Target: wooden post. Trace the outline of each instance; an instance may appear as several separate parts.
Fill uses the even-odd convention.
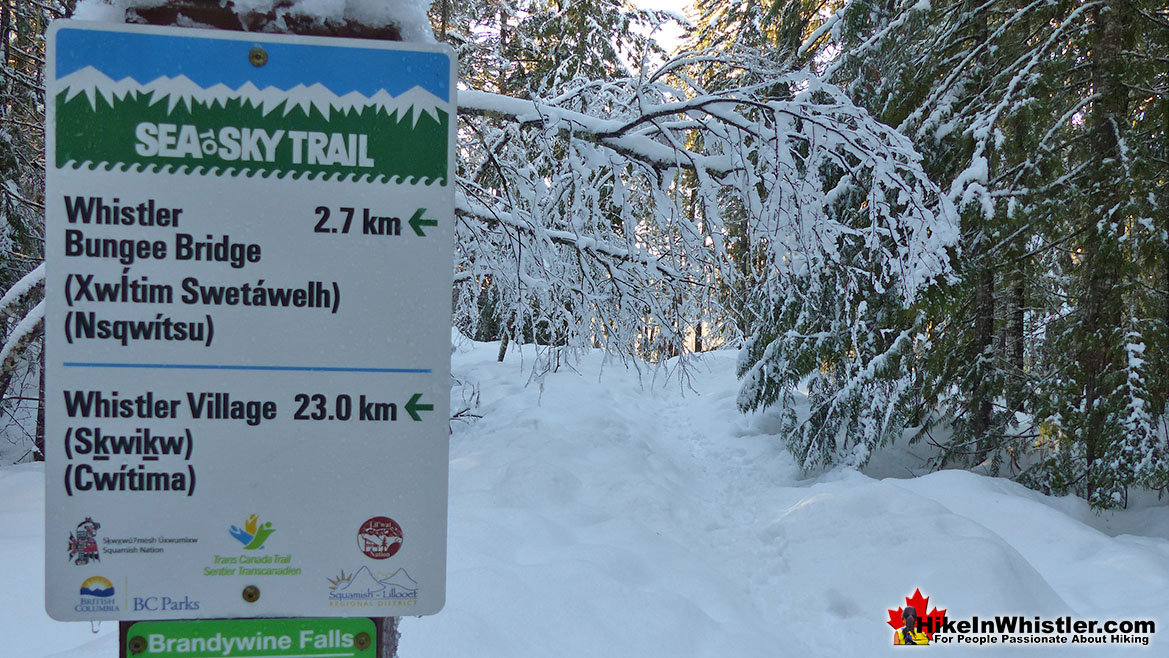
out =
[[[251,12],[238,14],[230,0],[222,5],[220,0],[171,0],[163,5],[126,8],[126,23],[174,26],[185,24],[208,26],[219,29],[254,32],[271,31],[265,29],[276,17],[275,12],[265,13]],[[347,20],[318,22],[307,16],[286,15],[282,18],[290,34],[372,39],[377,40],[401,41],[401,32],[396,25],[373,27]],[[397,617],[373,618],[378,630],[378,658],[396,658],[399,635]],[[125,658],[126,634],[133,621],[120,621],[119,626],[119,655]]]
[[[396,617],[373,618],[378,627],[378,658],[397,658],[398,641],[400,637],[398,626],[399,619]]]

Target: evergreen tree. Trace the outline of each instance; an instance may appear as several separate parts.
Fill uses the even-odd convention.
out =
[[[833,303],[850,309],[846,296],[762,295],[754,307],[764,309],[745,355],[744,408],[774,404],[802,382],[811,397],[811,417],[797,424],[791,411],[783,436],[808,466],[868,454],[844,449],[853,443],[875,446],[904,427],[919,437],[935,426],[952,431],[953,439],[942,444],[939,464],[977,465],[994,473],[1007,464],[1025,482],[1052,492],[1076,491],[1101,508],[1123,504],[1126,485],[1166,485],[1165,368],[1150,368],[1150,359],[1164,359],[1166,232],[1162,227],[1165,169],[1164,136],[1165,16],[1152,2],[931,2],[849,2],[830,15],[797,2],[773,3],[771,16],[799,16],[791,25],[767,24],[779,57],[806,56],[802,63],[847,90],[851,98],[912,139],[928,170],[962,215],[960,239],[951,256],[954,275],[936,278],[916,299],[889,299],[876,290],[860,295],[890,311],[911,301],[905,312],[878,314],[918,331],[900,352],[913,358],[883,359],[884,380],[865,380],[864,350],[827,325],[827,317],[860,323],[861,314],[832,310]],[[868,435],[873,411],[861,402],[882,405],[891,424],[877,436]],[[707,2],[705,16],[746,16],[740,4]],[[825,392],[850,392],[870,387],[849,406]],[[809,307],[816,322],[796,331],[798,312]],[[794,46],[774,35],[803,33],[803,45]],[[759,386],[757,372],[769,373],[768,386]],[[883,399],[882,384],[899,395]],[[739,25],[763,25],[740,17]]]
[[[43,391],[43,375],[40,370],[43,305],[38,303],[42,295],[43,265],[44,167],[44,34],[50,19],[70,15],[73,5],[72,0],[52,0],[30,3],[19,0],[0,0],[0,156],[0,287],[7,292],[0,302],[0,320],[3,324],[4,345],[0,355],[0,391],[5,397],[0,403],[8,419],[17,418],[16,408],[31,406],[22,394],[39,375]],[[2,429],[11,441],[17,433],[32,446],[16,458],[43,460],[43,414],[41,410],[34,427],[24,428],[17,422]]]
[[[815,238],[800,242],[801,257],[821,265],[787,278],[779,274],[788,255],[759,259],[752,257],[753,272],[744,324],[748,339],[738,368],[743,381],[738,404],[745,410],[780,404],[784,411],[783,439],[807,470],[839,462],[861,467],[878,447],[899,436],[920,414],[920,379],[915,367],[928,323],[912,305],[933,281],[947,278],[951,267],[945,247],[953,241],[954,207],[944,195],[917,197],[913,203],[895,189],[882,188],[865,170],[863,161],[834,163],[817,170],[822,195],[831,201],[805,217]],[[768,39],[768,57],[787,66],[799,66],[800,83],[786,88],[770,85],[770,93],[800,92],[805,85],[838,90],[871,104],[877,92],[879,57],[896,60],[865,43],[873,31],[887,30],[890,16],[881,16],[875,7],[848,6],[832,14],[821,12],[818,5],[794,1],[772,3],[762,18],[749,16],[750,7],[728,2],[720,12],[707,2],[705,16],[732,17],[756,36]],[[868,49],[864,65],[845,70],[852,63],[836,59],[835,49],[845,46]],[[800,386],[807,390],[810,415],[802,420],[796,416],[794,392]],[[749,241],[766,244],[772,236],[756,232]],[[803,213],[798,206],[780,212]],[[708,26],[704,32],[717,33],[718,26]]]

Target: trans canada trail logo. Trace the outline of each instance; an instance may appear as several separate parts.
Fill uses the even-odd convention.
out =
[[[357,535],[358,548],[368,557],[379,560],[391,557],[399,551],[403,542],[403,533],[399,524],[389,517],[378,516],[367,520],[360,528]]]
[[[301,574],[301,568],[294,565],[292,553],[285,554],[265,552],[261,553],[214,554],[212,563],[203,568],[203,577],[259,576],[297,576]],[[266,548],[266,541],[276,530],[271,522],[262,522],[257,514],[250,514],[245,520],[242,528],[235,525],[230,526],[229,533],[242,547],[243,551],[260,551]]]
[[[242,529],[232,524],[230,530],[230,535],[240,542],[245,550],[253,550],[262,549],[267,538],[275,532],[271,522],[260,524],[257,514],[251,514],[247,518]]]
[[[919,589],[915,589],[913,596],[905,598],[905,606],[888,610],[889,617],[887,623],[895,629],[893,640],[893,645],[927,645],[933,639],[935,632],[941,630],[946,621],[946,610],[935,607],[927,613],[929,598],[923,596]]]
[[[78,524],[74,532],[69,535],[69,557],[75,565],[81,566],[92,562],[100,562],[100,554],[97,539],[97,533],[101,526],[90,517],[86,517],[84,521]]]

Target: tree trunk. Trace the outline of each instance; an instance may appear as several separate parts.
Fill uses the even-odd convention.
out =
[[[506,81],[507,71],[505,61],[506,57],[507,35],[506,31],[507,25],[507,17],[505,9],[502,5],[499,10],[499,61],[498,93],[502,95],[506,95]]]
[[[9,4],[9,0],[0,0],[0,40],[2,51],[2,64],[7,66],[9,61],[10,25],[11,18]]]
[[[507,351],[510,338],[509,337],[509,332],[505,327],[501,335],[500,346],[497,357],[497,362],[503,362],[505,358]]]
[[[440,41],[445,43],[447,40],[448,25],[449,17],[449,4],[450,0],[442,0],[440,31]]]
[[[977,445],[976,461],[981,462],[986,458],[993,446],[989,436],[995,391],[991,374],[995,366],[993,361],[994,343],[994,314],[995,310],[994,293],[995,279],[994,270],[984,261],[977,265],[978,270],[975,296],[975,307],[974,338],[972,346],[973,357],[977,360],[974,366],[975,378],[972,401],[975,415],[972,425],[972,433]]]
[[[380,639],[378,650],[378,658],[397,658],[398,643],[401,635],[398,630],[399,618],[395,617],[384,617],[376,620],[378,623],[378,632]]]
[[[45,447],[45,370],[47,362],[44,345],[45,341],[42,340],[42,347],[38,372],[38,402],[36,424],[36,428],[34,438],[34,461],[44,461]]]
[[[989,436],[995,389],[991,374],[993,370],[995,303],[995,274],[986,251],[990,245],[990,237],[984,232],[978,229],[971,256],[976,272],[974,334],[971,349],[972,356],[976,360],[973,365],[974,378],[971,403],[974,415],[971,428],[976,447],[975,461],[981,463],[988,456],[993,444]],[[986,47],[988,39],[988,19],[985,7],[979,7],[974,16],[974,38],[976,47],[980,48],[975,77],[986,80],[989,76]],[[985,222],[987,218],[980,216],[974,221]]]
[[[1024,374],[1025,338],[1026,274],[1024,266],[1021,262],[1015,274],[1012,293],[1013,302],[1012,315],[1009,325],[1010,341],[1010,360],[1012,368],[1012,373],[1016,379],[1016,385],[1011,387],[1021,392]],[[1018,392],[1014,392],[1010,401],[1012,411],[1023,411],[1023,396]]]
[[[1124,58],[1123,53],[1127,35],[1126,24],[1129,2],[1121,1],[1093,11],[1092,47],[1090,63],[1093,86],[1099,97],[1089,114],[1090,139],[1088,191],[1099,191],[1089,195],[1088,206],[1083,209],[1084,237],[1081,259],[1083,287],[1079,329],[1083,340],[1079,358],[1083,373],[1083,406],[1086,416],[1083,428],[1086,447],[1087,496],[1090,501],[1098,484],[1095,463],[1106,454],[1108,437],[1107,418],[1111,410],[1103,403],[1109,394],[1105,379],[1118,366],[1119,354],[1116,333],[1121,325],[1122,307],[1118,289],[1122,276],[1119,238],[1122,234],[1123,208],[1126,191],[1108,182],[1122,158],[1116,132],[1125,126],[1129,93],[1123,84]]]

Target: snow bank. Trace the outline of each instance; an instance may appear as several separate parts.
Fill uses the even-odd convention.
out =
[[[453,358],[455,411],[478,394],[477,419],[452,422],[448,603],[440,615],[403,620],[400,656],[575,657],[904,656],[892,643],[887,610],[899,608],[916,588],[952,615],[1072,615],[1087,619],[1147,619],[1169,625],[1164,597],[1169,584],[1169,510],[1163,504],[1097,516],[1077,499],[1046,497],[1006,481],[951,470],[914,479],[877,479],[846,470],[804,479],[771,435],[768,415],[743,416],[735,410],[734,354],[717,352],[698,359],[688,392],[678,378],[629,371],[597,354],[528,386],[534,354],[512,347],[504,364],[495,363],[498,346],[460,341]],[[115,627],[107,623],[95,640],[86,625],[50,622],[41,610],[41,469],[27,466],[0,470],[0,575],[27,604],[0,619],[0,636],[22,657],[107,658],[115,653]],[[1149,648],[1128,646],[985,648],[933,647],[939,654],[979,656],[1159,656],[1169,644],[1166,625]]]

